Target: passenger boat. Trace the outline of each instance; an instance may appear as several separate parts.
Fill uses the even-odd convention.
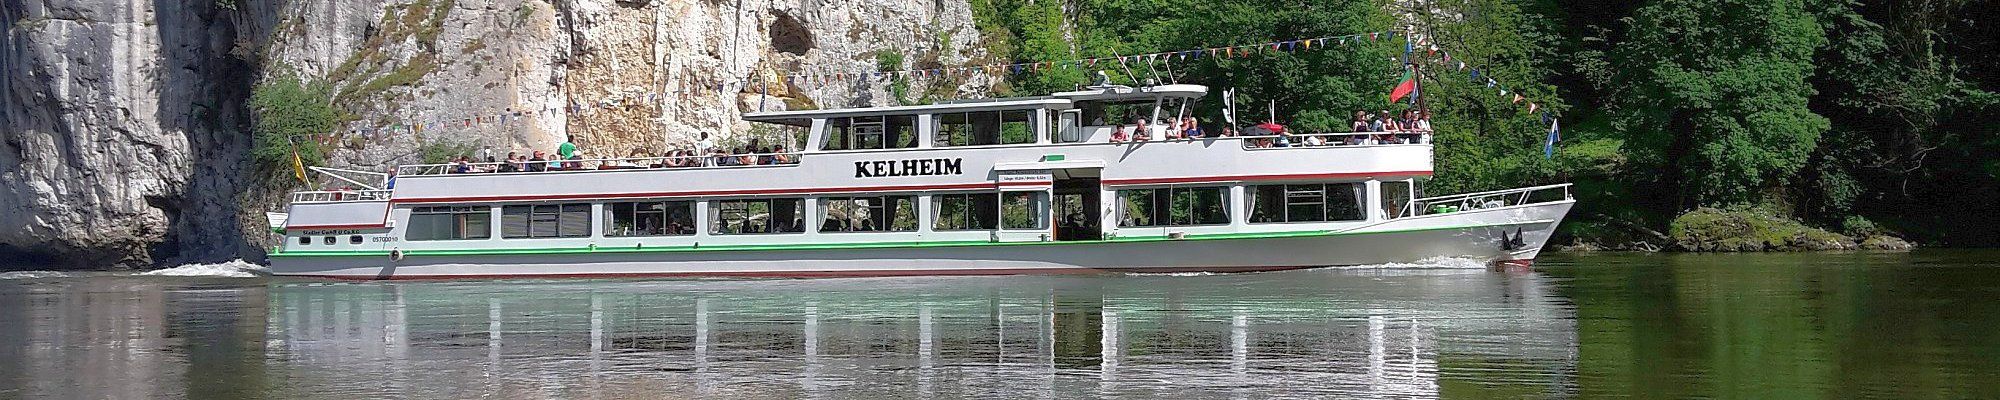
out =
[[[276,275],[364,279],[555,277],[754,276],[798,277],[1119,272],[1238,272],[1418,261],[1438,257],[1471,257],[1501,265],[1528,266],[1573,204],[1567,184],[1432,197],[1422,194],[1434,164],[1428,132],[1276,135],[1167,139],[1167,125],[1148,124],[1150,140],[1113,141],[1116,117],[1137,115],[1156,122],[1206,95],[1206,86],[1097,87],[1045,96],[906,106],[748,113],[743,119],[801,132],[798,152],[754,157],[742,165],[708,156],[573,160],[538,171],[497,172],[503,165],[399,165],[392,189],[293,193],[281,229],[285,242],[269,256]],[[1315,136],[1327,144],[1270,147],[1269,143]]]

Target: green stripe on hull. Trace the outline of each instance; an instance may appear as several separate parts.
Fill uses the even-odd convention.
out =
[[[978,241],[895,242],[727,245],[652,247],[597,247],[474,249],[415,250],[402,251],[404,256],[501,255],[588,254],[726,251],[775,251],[921,248],[983,246],[1037,246],[1190,241],[1322,237],[1418,232],[1518,225],[1549,221],[1544,220],[1482,225],[1475,225],[1360,232],[1309,231],[1266,233],[1234,233],[1189,235],[1182,239],[1171,239],[1164,236],[1130,236],[1098,241],[1004,242]],[[391,250],[331,250],[327,251],[289,251],[270,254],[272,257],[389,256]]]

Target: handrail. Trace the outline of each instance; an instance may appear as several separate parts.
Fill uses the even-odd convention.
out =
[[[1538,186],[1497,190],[1482,192],[1466,193],[1413,199],[1417,201],[1430,201],[1439,199],[1487,195],[1523,191],[1535,191],[1552,188],[1573,186],[1569,183],[1562,183],[1558,184],[1553,184]]]
[[[347,202],[370,201],[384,201],[390,199],[392,190],[332,190],[328,191],[303,191],[290,193],[292,203],[313,202]]]
[[[1242,139],[1290,139],[1292,143],[1287,143],[1286,148],[1295,147],[1319,147],[1377,145],[1430,144],[1432,131],[1385,131],[1383,132],[1330,132],[1274,135],[1242,136],[1235,137]],[[1295,138],[1322,137],[1330,139],[1324,143],[1315,145],[1307,143],[1304,139]],[[1249,149],[1280,148],[1274,145],[1269,147],[1261,146],[1252,147],[1250,140],[1244,140],[1244,145]],[[1404,139],[1399,141],[1383,141],[1376,137],[1388,135]],[[1331,140],[1336,137],[1360,137],[1352,142]]]
[[[496,173],[497,172],[520,173],[579,171],[679,168],[735,168],[780,166],[797,164],[805,153],[797,152],[781,153],[732,154],[728,155],[636,157],[506,162],[490,162],[402,165],[396,167],[397,176],[417,176]],[[752,164],[734,164],[744,158],[752,158]],[[772,157],[783,157],[782,161]],[[463,165],[464,172],[458,172]]]
[[[1556,189],[1561,189],[1561,201],[1574,199],[1569,189],[1572,185],[1568,183],[1529,187],[1421,198],[1407,201],[1401,211],[1394,218],[1408,217],[1431,214],[1442,214],[1468,210],[1485,209],[1551,202],[1551,201],[1534,201],[1535,194]]]

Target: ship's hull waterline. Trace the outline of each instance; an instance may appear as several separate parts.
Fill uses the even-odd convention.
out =
[[[1126,238],[1104,241],[1003,243],[861,243],[846,245],[760,246],[736,248],[518,249],[487,251],[295,253],[273,255],[272,268],[275,275],[349,279],[462,279],[630,277],[830,277],[1165,272],[1242,272],[1412,262],[1443,257],[1471,258],[1502,265],[1521,265],[1532,261],[1574,201],[1563,201],[1441,215],[1399,219],[1349,231],[1172,238]]]

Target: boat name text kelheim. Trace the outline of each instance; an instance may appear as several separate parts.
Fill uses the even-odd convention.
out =
[[[855,178],[874,177],[930,176],[941,175],[955,175],[962,174],[962,158],[940,158],[932,159],[895,160],[883,161],[855,161]]]

